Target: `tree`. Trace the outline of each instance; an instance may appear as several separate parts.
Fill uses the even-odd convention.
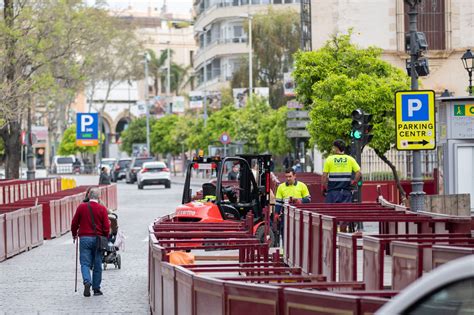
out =
[[[159,118],[154,124],[151,130],[150,140],[151,144],[151,149],[155,154],[159,153],[164,155],[168,153],[172,154],[173,156],[180,153],[181,149],[174,140],[172,132],[175,128],[179,118],[175,115],[166,115],[166,116]]]
[[[4,19],[0,20],[0,41],[4,47],[0,51],[0,62],[3,68],[0,74],[0,102],[2,110],[0,116],[6,123],[0,130],[0,135],[5,143],[6,167],[6,178],[19,178],[21,121],[24,120],[26,109],[39,102],[44,102],[47,108],[45,111],[50,123],[60,125],[56,134],[62,134],[66,127],[65,123],[72,97],[78,92],[84,79],[84,74],[81,70],[83,65],[91,65],[91,60],[85,49],[100,42],[98,34],[102,29],[101,24],[108,20],[107,13],[103,10],[88,6],[81,0],[49,0],[45,1],[11,0],[3,0]]]
[[[77,146],[76,141],[76,125],[74,124],[67,128],[63,135],[59,148],[58,153],[61,155],[74,155],[81,152],[81,155],[89,153],[93,154],[97,152],[98,146]]]
[[[142,117],[131,121],[127,129],[122,132],[121,137],[122,142],[121,146],[121,150],[126,152],[131,156],[133,149],[133,144],[138,143],[146,143],[146,117]],[[150,130],[152,130],[152,127],[156,120],[156,119],[150,117]]]
[[[269,7],[268,12],[253,16],[252,37],[252,44],[254,60],[253,61],[254,86],[270,87],[270,104],[275,108],[280,106],[286,102],[283,92],[283,73],[287,72],[292,68],[293,62],[293,54],[299,49],[300,43],[300,18],[299,13],[293,10],[276,10]],[[235,72],[231,84],[233,88],[240,87],[248,87],[248,60],[242,59],[241,68]],[[245,22],[245,29],[248,34],[248,24]]]
[[[269,114],[263,116],[259,125],[259,129],[257,138],[259,151],[263,152],[267,151],[277,155],[285,154],[291,150],[291,144],[286,134],[287,108],[283,106],[276,110],[272,110]]]
[[[354,109],[359,108],[373,115],[372,123],[374,127],[372,131],[374,137],[369,146],[373,148],[378,156],[391,168],[400,192],[404,197],[405,193],[400,184],[396,168],[384,155],[394,145],[395,139],[394,104],[394,93],[398,90],[405,90],[409,88],[409,79],[400,69],[396,68],[380,58],[382,50],[378,48],[372,47],[364,49],[358,47],[350,42],[352,32],[342,35],[336,35],[319,50],[310,52],[299,52],[296,56],[296,68],[294,74],[296,85],[296,91],[299,98],[310,111],[311,122],[308,127],[311,136],[311,140],[325,155],[329,154],[334,140],[340,138],[349,141],[351,126],[351,114]]]
[[[235,117],[236,132],[236,139],[244,142],[248,150],[251,152],[257,151],[259,147],[258,136],[262,120],[266,115],[271,115],[272,109],[266,100],[254,95],[248,102],[246,106],[240,109]]]

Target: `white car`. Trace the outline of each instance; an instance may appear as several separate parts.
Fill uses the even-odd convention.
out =
[[[474,314],[474,254],[449,262],[433,270],[407,287],[378,310],[375,314],[382,315],[409,314],[424,315],[461,315]]]
[[[137,181],[138,189],[143,189],[144,186],[153,185],[163,185],[167,188],[171,188],[170,171],[164,162],[145,162],[140,170],[137,174]]]
[[[73,172],[73,164],[75,160],[76,159],[74,155],[71,155],[67,156],[54,156],[53,158],[52,167],[53,173],[58,174],[72,174]]]

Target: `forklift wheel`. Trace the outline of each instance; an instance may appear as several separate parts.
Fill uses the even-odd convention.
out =
[[[258,227],[256,232],[255,235],[258,240],[260,240],[261,243],[264,243],[264,231],[265,227],[262,223],[262,225]],[[268,236],[270,239],[270,247],[274,247],[276,246],[276,242],[273,230],[270,227],[269,231]]]

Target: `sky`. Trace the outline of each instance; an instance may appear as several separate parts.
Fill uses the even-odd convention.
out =
[[[131,5],[134,9],[139,10],[145,10],[149,7],[161,9],[164,0],[107,0],[109,7],[118,9],[122,8],[124,9]],[[175,13],[188,13],[192,7],[193,0],[167,0],[168,12]],[[94,2],[92,1],[89,0],[89,2]]]

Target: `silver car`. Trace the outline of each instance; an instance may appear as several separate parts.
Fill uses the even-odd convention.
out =
[[[461,315],[474,314],[474,254],[449,262],[435,269],[422,277],[403,290],[375,313],[379,315],[412,314],[417,315]]]

